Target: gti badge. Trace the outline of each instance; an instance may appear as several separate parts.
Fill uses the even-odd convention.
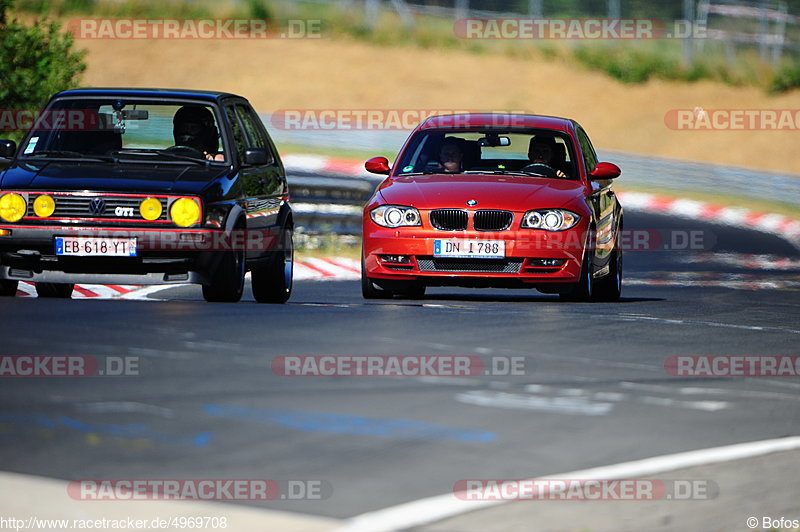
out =
[[[478,201],[473,199],[471,199],[466,202],[466,204],[469,206],[476,206],[478,203]]]
[[[105,201],[101,198],[93,198],[89,203],[89,210],[91,214],[98,216],[103,214],[105,210],[106,206]]]

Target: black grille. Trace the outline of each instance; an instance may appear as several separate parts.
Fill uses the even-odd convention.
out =
[[[474,229],[478,231],[503,231],[510,227],[513,220],[513,213],[508,211],[496,210],[478,210],[474,216]]]
[[[54,195],[55,205],[55,210],[52,217],[63,218],[93,218],[117,220],[125,220],[125,219],[142,221],[139,209],[140,204],[145,198],[139,197],[91,196],[76,196]],[[100,197],[105,204],[101,214],[94,213],[90,208],[90,202]],[[166,198],[158,198],[162,206],[162,213],[158,220],[167,220]],[[33,204],[39,194],[30,194],[28,202],[28,212],[33,214]],[[119,215],[115,212],[118,207],[133,209],[133,215]]]
[[[440,230],[451,231],[467,230],[468,219],[468,215],[466,211],[458,209],[440,209],[431,211],[430,216],[430,221],[433,227]]]
[[[446,258],[418,257],[418,266],[420,271],[443,272],[464,272],[487,273],[519,273],[523,260],[520,258],[498,259],[464,259]]]

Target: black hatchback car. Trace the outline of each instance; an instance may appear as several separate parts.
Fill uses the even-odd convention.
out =
[[[285,172],[277,150],[260,119],[246,99],[229,93],[184,90],[93,88],[67,91],[54,95],[18,148],[13,141],[0,141],[0,157],[11,159],[0,175],[0,295],[15,296],[19,280],[34,282],[40,297],[70,297],[74,283],[132,284],[201,283],[206,301],[240,301],[247,269],[251,271],[254,297],[259,302],[286,303],[292,291],[293,245],[293,221]]]

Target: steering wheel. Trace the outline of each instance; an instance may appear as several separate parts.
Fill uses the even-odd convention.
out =
[[[201,151],[193,147],[180,145],[168,147],[165,151],[179,155],[191,157],[199,159],[206,159],[205,154]]]
[[[558,177],[556,169],[547,164],[541,163],[532,163],[522,168],[521,171],[525,172],[529,172],[539,174],[549,178],[554,178]]]

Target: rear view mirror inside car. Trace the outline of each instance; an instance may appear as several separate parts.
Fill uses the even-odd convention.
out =
[[[488,135],[480,139],[480,146],[499,147],[506,147],[511,145],[510,138],[506,136],[492,135]]]

